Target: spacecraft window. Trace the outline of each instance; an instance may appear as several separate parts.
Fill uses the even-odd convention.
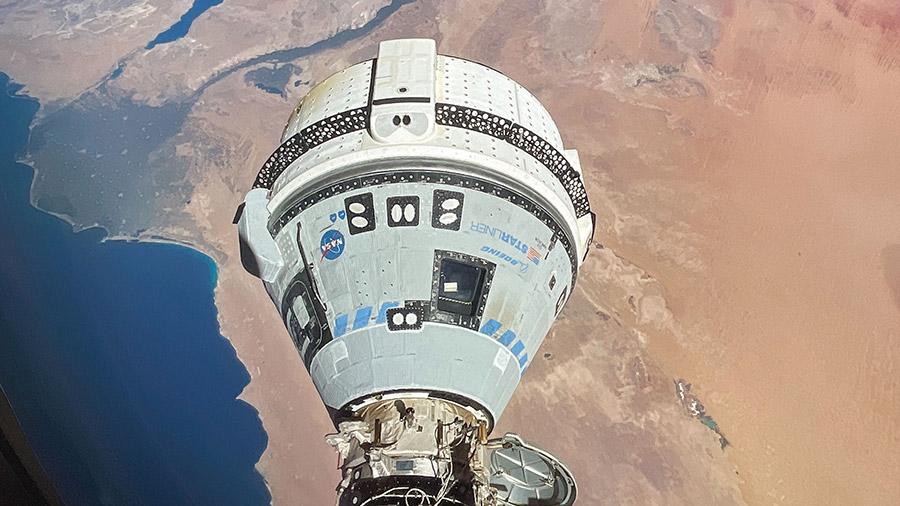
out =
[[[438,310],[445,311],[467,316],[473,316],[477,308],[475,302],[480,296],[484,283],[486,268],[449,259],[442,259],[440,266],[438,300]]]

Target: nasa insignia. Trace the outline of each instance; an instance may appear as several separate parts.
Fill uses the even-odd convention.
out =
[[[325,232],[322,237],[320,244],[320,246],[322,257],[320,261],[325,259],[334,260],[342,255],[344,248],[344,236],[340,231],[332,229]]]

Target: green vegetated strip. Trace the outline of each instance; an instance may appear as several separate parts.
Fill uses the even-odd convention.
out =
[[[374,17],[363,25],[356,28],[349,28],[339,32],[332,36],[307,46],[278,50],[248,59],[220,72],[209,79],[196,91],[195,95],[202,94],[205,89],[238,70],[265,63],[284,63],[293,61],[321,51],[336,48],[350,41],[364,36],[380,25],[403,6],[414,2],[416,0],[393,0],[391,3],[379,9]]]
[[[215,75],[188,97],[153,106],[136,103],[130,98],[111,93],[106,84],[113,74],[68,105],[49,114],[34,128],[26,151],[37,172],[33,190],[38,206],[47,211],[68,217],[77,226],[101,225],[112,235],[135,235],[158,223],[163,209],[180,210],[187,203],[193,189],[186,177],[191,162],[176,159],[174,143],[190,142],[198,151],[207,149],[206,145],[199,143],[183,130],[184,123],[193,105],[208,87],[236,71],[262,63],[284,63],[341,45],[372,31],[410,0],[395,0],[390,4],[381,8],[373,19],[360,27],[347,29],[308,46],[280,50],[261,55],[237,64]]]
[[[190,195],[191,187],[171,187],[171,180],[162,180],[160,167],[171,161],[159,156],[160,147],[180,131],[188,110],[186,104],[168,103],[159,107],[137,104],[126,98],[114,100],[101,88],[80,97],[77,101],[52,115],[34,129],[28,146],[29,158],[37,170],[33,191],[38,198],[38,205],[45,210],[70,217],[73,222],[84,225],[99,224],[115,235],[123,230],[135,230],[149,227],[152,215],[150,209],[162,190],[170,194]]]

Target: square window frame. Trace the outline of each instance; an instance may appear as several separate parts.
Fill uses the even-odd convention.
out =
[[[432,291],[430,303],[429,321],[450,324],[476,330],[480,327],[480,323],[489,296],[494,274],[496,270],[496,264],[484,258],[453,251],[443,250],[435,250],[432,280]],[[460,263],[485,269],[479,292],[473,301],[474,312],[468,316],[454,312],[439,309],[440,279],[441,265],[445,258]]]

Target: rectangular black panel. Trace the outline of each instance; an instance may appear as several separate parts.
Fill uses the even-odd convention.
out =
[[[417,330],[422,328],[423,324],[428,318],[428,301],[406,300],[403,307],[392,308],[387,310],[386,315],[388,329],[392,331],[407,330]]]
[[[432,225],[435,228],[459,231],[462,220],[462,215],[464,200],[464,194],[460,192],[435,189],[433,195]]]
[[[347,197],[344,201],[345,205],[346,215],[348,223],[349,233],[353,235],[374,230],[376,226],[372,192],[368,192]]]
[[[420,200],[418,196],[399,196],[387,198],[387,218],[389,227],[401,227],[416,226],[419,224]]]

